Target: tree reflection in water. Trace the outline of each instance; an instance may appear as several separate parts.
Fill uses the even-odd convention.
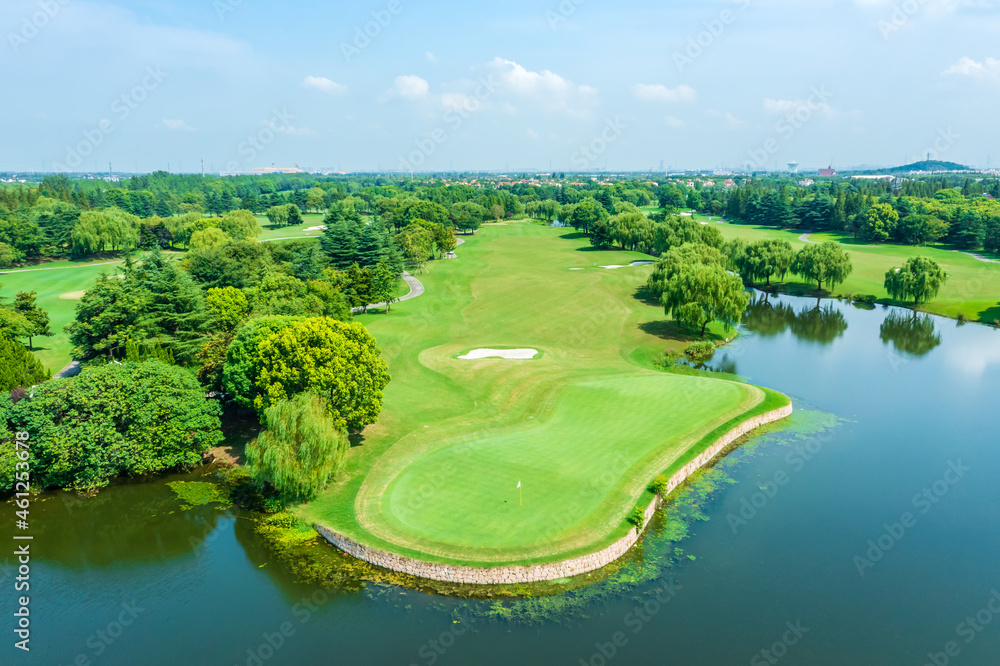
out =
[[[790,330],[798,339],[823,344],[830,344],[844,334],[848,328],[848,324],[842,312],[831,303],[824,306],[819,299],[815,307],[806,307],[797,313],[791,305],[780,302],[771,303],[766,294],[753,300],[744,315],[742,323],[747,329],[764,337],[773,337]]]
[[[893,310],[882,322],[880,330],[880,337],[884,344],[892,343],[895,349],[899,352],[919,357],[925,355],[936,348],[941,344],[941,338],[937,331],[932,317],[928,315],[920,316],[915,310],[912,314],[899,310]]]

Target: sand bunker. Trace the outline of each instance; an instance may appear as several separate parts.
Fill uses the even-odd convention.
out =
[[[324,225],[319,225],[321,226],[315,226],[304,229],[304,232],[319,231],[323,231],[327,229],[328,228]]]
[[[490,358],[499,358],[511,360],[529,360],[534,358],[539,352],[534,349],[512,349],[508,350],[486,349],[478,349],[472,351],[465,355],[457,357],[460,359],[467,360],[472,360]]]
[[[82,299],[85,294],[85,291],[76,291],[74,292],[70,292],[59,295],[59,299],[73,300],[77,300]]]
[[[601,268],[612,270],[629,267],[633,267],[637,266],[646,265],[654,263],[653,261],[637,261],[627,265],[619,265],[601,266]]]

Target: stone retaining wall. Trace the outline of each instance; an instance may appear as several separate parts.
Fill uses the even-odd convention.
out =
[[[489,567],[472,567],[424,562],[366,546],[317,523],[314,527],[323,537],[348,554],[377,566],[423,578],[453,583],[476,584],[513,584],[546,581],[575,576],[599,569],[613,562],[626,553],[639,539],[644,529],[655,513],[660,500],[658,497],[647,507],[642,528],[634,528],[623,538],[601,551],[561,562],[526,566]],[[668,480],[666,496],[740,437],[765,424],[780,420],[791,415],[792,405],[781,408],[752,418],[733,429],[677,472]]]

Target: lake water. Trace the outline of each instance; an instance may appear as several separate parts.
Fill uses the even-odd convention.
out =
[[[838,425],[818,432],[766,435],[726,458],[710,475],[718,488],[693,509],[688,538],[674,545],[674,564],[659,564],[655,578],[630,587],[614,581],[564,595],[568,610],[532,624],[486,617],[492,602],[471,602],[375,584],[353,593],[325,592],[298,584],[256,541],[247,518],[205,506],[185,511],[163,481],[117,486],[81,502],[59,492],[36,499],[32,507],[31,656],[13,648],[13,547],[4,548],[0,602],[7,641],[0,649],[0,664],[495,664],[997,664],[1000,658],[1000,437],[1000,331],[891,309],[862,310],[845,303],[773,296],[750,311],[743,336],[710,364],[793,396],[801,422],[834,414]],[[673,531],[662,528],[642,546],[648,560],[670,550]],[[11,545],[13,507],[9,504],[0,537]],[[532,608],[549,602],[505,602],[505,609]]]

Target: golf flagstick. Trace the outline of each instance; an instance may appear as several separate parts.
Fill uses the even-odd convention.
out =
[[[521,483],[519,480],[517,487],[519,491],[519,506],[523,506],[523,501],[521,487]]]

